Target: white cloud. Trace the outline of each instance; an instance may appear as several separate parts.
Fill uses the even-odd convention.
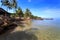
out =
[[[31,0],[28,0],[28,2],[31,2]]]
[[[40,9],[42,8],[38,9],[33,9],[32,12],[33,14],[44,18],[44,17],[49,18],[60,18],[60,9],[55,9],[47,8],[43,9],[45,8]]]

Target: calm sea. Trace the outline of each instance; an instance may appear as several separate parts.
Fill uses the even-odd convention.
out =
[[[60,19],[54,19],[52,20],[33,20],[32,23],[31,28],[32,26],[32,32],[36,34],[38,39],[39,40],[60,40]]]
[[[49,28],[60,28],[60,19],[54,19],[52,20],[33,20],[32,22],[32,26],[31,24],[32,28],[44,29]]]

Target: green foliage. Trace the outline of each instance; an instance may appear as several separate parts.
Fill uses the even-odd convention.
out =
[[[14,17],[16,16],[15,13],[10,13],[12,14],[9,16]]]
[[[22,9],[19,7],[16,11],[16,16],[23,17],[24,15]]]
[[[24,15],[24,18],[30,17],[30,19],[32,14],[29,9],[27,8]]]
[[[36,16],[32,15],[32,14],[28,8],[27,8],[24,15],[24,18],[31,17],[29,18],[33,19],[44,20],[40,17]]]
[[[13,17],[21,17],[28,18],[28,17],[32,19],[41,19],[44,20],[40,17],[36,16],[32,15],[32,14],[28,8],[26,10],[24,14],[22,10],[19,6],[18,9],[15,11],[17,12],[11,15]],[[13,8],[16,9],[17,7],[17,1],[15,0],[1,0],[2,5],[8,7],[6,8],[13,9]]]
[[[10,9],[15,8],[17,8],[17,4],[16,0],[1,0],[2,5],[5,6]]]

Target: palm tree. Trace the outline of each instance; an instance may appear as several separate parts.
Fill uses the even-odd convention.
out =
[[[2,5],[5,6],[10,9],[15,8],[17,8],[17,1],[15,0],[1,0]]]
[[[13,9],[13,8],[16,9],[17,7],[17,1],[15,0],[1,0],[2,5],[8,7],[6,8]],[[8,12],[8,9],[7,10]]]
[[[30,17],[30,19],[32,14],[29,9],[27,8],[24,15],[24,18]]]
[[[24,16],[22,9],[19,7],[16,11],[16,15],[21,18]]]

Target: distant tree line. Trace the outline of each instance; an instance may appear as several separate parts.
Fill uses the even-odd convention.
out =
[[[37,19],[41,20],[39,19],[43,20],[41,17],[35,16],[31,13],[31,11],[27,8],[25,12],[23,12],[21,8],[17,6],[17,1],[15,0],[1,0],[2,5],[5,6],[10,9],[15,9],[15,13],[11,13],[11,16],[14,17],[18,17],[22,18],[22,17],[26,19],[26,18],[30,17],[30,19]]]

